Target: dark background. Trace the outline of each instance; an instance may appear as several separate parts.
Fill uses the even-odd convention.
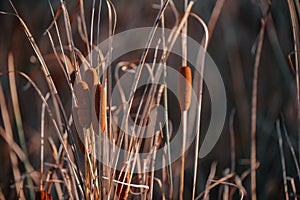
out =
[[[263,15],[260,3],[253,0],[226,0],[208,46],[208,52],[218,66],[226,87],[227,97],[227,118],[221,137],[212,152],[205,158],[199,161],[198,193],[203,190],[213,161],[217,162],[217,178],[222,177],[225,169],[230,167],[230,151],[229,118],[231,112],[235,110],[233,127],[235,136],[236,168],[236,174],[240,175],[250,168],[250,117],[253,74],[255,55],[251,49],[256,42],[261,25],[260,21]],[[270,11],[275,29],[266,28],[259,71],[258,85],[257,130],[257,160],[260,164],[257,173],[257,193],[259,199],[284,199],[282,171],[275,121],[282,115],[284,117],[289,137],[298,156],[297,119],[296,95],[295,77],[287,59],[288,55],[293,52],[293,42],[291,21],[287,1],[279,0],[273,0]],[[13,53],[16,70],[24,72],[34,80],[45,94],[47,89],[40,65],[34,58],[34,53],[20,23],[15,17],[8,15],[0,15],[0,72],[7,72],[7,59],[9,51]],[[32,88],[25,89],[26,81],[17,75],[17,82],[22,118],[30,160],[35,169],[39,170],[39,141],[41,102]],[[45,57],[53,52],[48,37],[42,35],[52,20],[48,2],[44,0],[40,1],[29,0],[27,1],[13,1],[14,5],[29,28]],[[152,26],[158,10],[153,8],[151,4],[160,2],[149,0],[123,0],[113,2],[116,7],[118,17],[116,33],[132,28],[148,26]],[[7,143],[0,137],[0,187],[7,199],[16,199]],[[67,88],[66,81],[56,63],[46,59],[57,88],[67,111],[70,112],[71,104]],[[196,1],[193,11],[208,22],[216,2],[212,0]],[[300,190],[298,177],[292,157],[285,137],[284,139],[284,147],[287,170],[287,176],[294,178],[298,191]],[[191,19],[188,34],[199,42],[202,37],[202,29]],[[106,39],[108,26],[107,9],[104,3],[101,22],[101,40]],[[186,184],[186,199],[190,198],[192,188],[193,166],[187,166]],[[7,76],[3,75],[0,79],[5,92],[7,103],[13,116]],[[75,22],[72,28],[75,44],[85,55],[86,51],[84,43],[80,40]],[[174,19],[170,10],[166,10],[166,23],[168,27],[173,27]],[[14,12],[8,2],[5,0],[0,3],[0,11]],[[208,102],[209,98],[205,96],[203,117],[204,125],[208,120],[204,117],[209,113]],[[85,8],[88,28],[90,23],[90,15],[91,1],[87,1]],[[250,175],[242,182],[248,193],[247,198],[250,198]],[[66,1],[67,7],[71,14],[76,4],[76,1]],[[183,1],[173,1],[182,15]],[[219,188],[213,190],[211,198],[216,199]],[[55,134],[51,132],[51,126],[46,132],[46,136],[50,135],[55,138]],[[53,8],[57,10],[59,1],[52,1]],[[274,41],[274,33],[278,40],[279,50]],[[61,16],[58,24],[63,27],[63,21]],[[62,28],[62,40],[66,41]],[[52,160],[51,156],[46,154],[46,159]],[[46,145],[46,151],[49,155],[49,146]],[[290,185],[288,192],[292,192]],[[238,194],[233,197],[238,199]],[[15,135],[17,130],[14,126]],[[1,119],[0,124],[4,126]]]

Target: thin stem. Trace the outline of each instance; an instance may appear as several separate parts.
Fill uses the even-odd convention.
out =
[[[171,164],[171,158],[170,139],[169,125],[168,108],[168,103],[167,84],[166,80],[167,74],[166,62],[163,62],[164,72],[163,78],[164,88],[164,93],[163,91],[164,97],[163,96],[164,106],[164,111],[165,122],[166,122],[164,127],[165,127],[162,131],[166,141],[167,146],[168,166],[168,173],[170,182],[169,191],[169,196],[171,200],[173,196],[173,178]],[[161,22],[162,28],[162,39],[163,51],[167,50],[166,49],[166,41],[164,27],[165,29],[165,18],[163,13]],[[163,0],[161,0],[161,6],[163,6]]]
[[[45,116],[45,105],[43,102],[42,106],[41,117],[41,145],[40,149],[41,147],[41,153],[40,166],[41,170],[40,168],[41,173],[40,182],[40,190],[43,190],[43,182],[44,166],[44,136],[45,120],[44,122]],[[48,92],[45,97],[46,102],[47,101],[50,95]]]
[[[261,18],[261,27],[259,35],[259,41],[258,46],[256,52],[253,76],[252,98],[251,117],[251,188],[252,200],[256,200],[257,199],[256,194],[256,129],[257,121],[256,123],[257,117],[257,93],[258,87],[257,89],[258,81],[258,72],[260,61],[263,43],[264,39],[265,27],[265,20]]]
[[[198,161],[199,150],[200,136],[200,122],[201,118],[202,102],[203,81],[203,77],[199,77],[199,81],[198,96],[199,101],[197,109],[197,113],[196,130],[196,141],[195,152],[194,167],[194,171],[193,188],[192,199],[194,199],[196,194],[197,177]],[[197,15],[193,13],[191,13],[191,17],[192,15],[203,27],[205,34],[205,38],[204,36],[200,45],[204,45],[203,49],[200,49],[199,62],[201,68],[200,69],[200,73],[203,74],[204,70],[205,53],[207,49],[209,38],[209,32],[207,27],[204,21]]]
[[[19,104],[18,95],[17,91],[15,74],[13,73],[9,73],[9,79],[12,102],[14,114],[16,122],[18,135],[20,143],[20,145],[23,151],[26,156],[26,158],[24,161],[24,165],[28,165],[29,163],[27,147],[26,146],[22,121],[20,108]],[[14,71],[14,59],[12,54],[11,52],[8,56],[8,70],[10,71]],[[26,179],[28,183],[29,187],[33,187],[33,184],[32,179],[30,179],[27,175]],[[29,197],[33,197],[34,195],[35,194],[31,191],[30,190]],[[27,173],[29,173],[28,170]]]
[[[15,187],[17,196],[21,199],[25,199],[25,196],[22,184],[21,174],[19,169],[18,166],[18,160],[16,154],[12,149],[13,148],[9,147],[10,150],[9,151],[14,179]],[[5,134],[8,140],[12,142],[13,140],[13,134],[11,125],[9,117],[8,109],[6,103],[5,98],[2,87],[2,85],[0,82],[0,105],[2,117],[6,134]]]
[[[183,114],[182,118],[183,122],[182,129],[183,127],[182,137],[183,141],[182,142],[182,148],[181,167],[181,171],[180,192],[180,198],[181,200],[184,199],[184,176],[185,160],[185,154],[186,142],[187,126],[187,110],[185,110],[184,112],[183,110]]]
[[[289,198],[288,192],[287,179],[286,171],[285,158],[284,154],[283,145],[282,134],[280,128],[280,123],[278,119],[276,122],[276,124],[277,132],[279,148],[280,152],[281,162],[282,166],[282,170],[284,185],[285,199],[288,200]]]
[[[289,147],[294,161],[297,172],[298,178],[300,182],[300,170],[296,154],[292,144],[288,135],[288,133],[285,125],[285,121],[283,115],[281,115],[281,119],[283,128],[283,132],[287,141]]]
[[[300,41],[299,36],[300,38],[299,28],[299,24],[296,11],[295,6],[292,0],[287,0],[290,12],[291,18],[292,28],[294,41],[295,61],[296,82],[297,96],[297,111],[298,137],[298,144],[299,160],[300,163],[300,90],[299,71],[299,67],[300,51],[299,53],[300,45]]]

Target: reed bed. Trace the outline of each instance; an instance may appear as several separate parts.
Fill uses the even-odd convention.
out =
[[[0,199],[122,199],[295,199],[299,198],[300,184],[300,125],[299,55],[300,43],[299,25],[300,7],[298,0],[252,2],[254,17],[250,21],[255,30],[244,28],[251,33],[237,38],[236,18],[243,16],[240,10],[229,6],[230,3],[240,8],[250,6],[248,1],[217,0],[212,3],[190,0],[177,1],[167,0],[135,3],[111,1],[48,1],[47,10],[50,17],[41,33],[42,40],[29,28],[31,23],[23,18],[21,9],[15,1],[8,0],[4,10],[0,5],[0,16],[14,19],[22,30],[32,51],[31,62],[35,64],[37,71],[25,73],[14,63],[20,59],[12,49],[7,55],[7,67],[1,68],[0,95],[1,120],[0,133],[4,145],[2,155],[8,173],[0,184]],[[228,112],[220,140],[207,158],[199,159],[199,153],[212,113],[208,112],[211,103],[207,86],[202,75],[206,70],[206,51],[217,57],[216,61],[226,87]],[[100,42],[121,32],[119,27],[125,24],[123,17],[126,3],[128,3],[128,13],[133,9],[138,14],[138,6],[145,6],[145,11],[152,10],[155,15],[150,18],[151,28],[143,49],[136,50],[112,61],[116,44],[109,40],[107,52],[97,46]],[[188,36],[194,37],[203,48],[198,53],[197,66],[191,66],[189,59],[189,50]],[[177,83],[178,95],[168,89],[168,65],[178,72],[178,77],[172,77]],[[283,16],[291,20],[283,24],[287,31],[277,28],[278,4],[286,6]],[[174,159],[175,148],[170,146],[180,128],[180,158]],[[267,91],[268,73],[275,77],[276,81],[272,82],[279,90]],[[176,57],[172,52],[177,40],[181,41],[181,58]],[[206,3],[211,4],[208,17],[199,12],[199,7]],[[158,28],[163,30],[158,42],[153,45]],[[194,142],[188,143],[190,128],[195,134]],[[286,46],[282,44],[282,31],[284,36],[288,35]],[[126,75],[130,77],[130,83],[120,82]],[[30,120],[34,121],[37,130],[30,129]],[[171,33],[167,38],[164,34],[167,28]],[[23,97],[29,90],[32,97]],[[223,39],[214,38],[214,34],[221,35]],[[289,98],[286,102],[283,97],[285,93]],[[160,116],[159,107],[165,108]],[[159,85],[153,80],[163,80]],[[146,78],[146,85],[139,85]],[[270,65],[277,66],[264,71]],[[198,101],[193,101],[193,94]],[[162,150],[162,157],[157,151]],[[228,50],[220,52],[220,48]]]

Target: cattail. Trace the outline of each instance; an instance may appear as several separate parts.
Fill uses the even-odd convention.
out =
[[[185,151],[187,128],[187,110],[189,109],[191,101],[192,89],[192,75],[190,67],[186,66],[182,66],[180,69],[180,73],[181,75],[179,78],[179,100],[181,108],[183,112],[182,119],[183,123],[182,128],[183,129],[182,136],[182,146],[181,167],[180,188],[180,199],[183,199],[184,189],[184,179],[185,173],[184,175],[185,161]]]
[[[88,86],[91,92],[94,87],[95,86],[96,86],[98,82],[98,78],[96,70],[93,68],[89,68],[85,71],[85,75],[84,79]]]
[[[106,89],[104,88],[102,88],[101,101],[101,128],[102,132],[104,132],[106,127],[106,108],[107,104],[106,93]]]
[[[52,196],[50,194],[43,190],[38,190],[40,191],[36,191],[36,198],[34,199],[39,200],[52,200]]]
[[[78,107],[73,107],[72,111],[72,115],[73,117],[75,130],[76,136],[76,138],[78,142],[79,147],[83,154],[84,152],[85,154],[85,147],[83,143],[81,138],[80,138],[79,134],[83,134],[83,129],[81,125],[80,124],[78,114]]]
[[[87,83],[83,81],[78,82],[80,83],[75,84],[74,90],[76,98],[77,98],[78,110],[78,117],[80,125],[84,128],[89,128],[91,121],[91,115],[90,96],[89,89]]]
[[[93,112],[93,126],[95,131],[97,132],[99,126],[98,125],[100,121],[101,131],[102,132],[104,132],[106,127],[106,95],[105,91],[102,86],[102,84],[98,84],[94,87],[93,91],[94,101],[92,104],[92,108],[95,108],[95,112]],[[101,109],[101,114],[100,112]],[[101,108],[100,106],[101,104]],[[96,118],[95,116],[96,114]],[[95,120],[96,119],[98,120]]]
[[[190,67],[186,66],[184,66],[180,68],[180,74],[184,77],[179,77],[179,100],[181,108],[184,111],[189,109],[191,101],[192,89],[192,73]]]
[[[119,182],[123,182],[121,183],[117,183],[116,191],[117,197],[118,195],[119,200],[126,200],[128,196],[130,190],[130,186],[129,185],[121,184],[124,183],[129,184],[130,177],[130,173],[128,172],[121,171],[119,174],[118,179]]]

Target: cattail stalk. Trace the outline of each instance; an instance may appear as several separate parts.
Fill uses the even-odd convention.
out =
[[[197,108],[196,133],[195,155],[194,164],[194,175],[193,184],[192,199],[194,200],[195,198],[196,192],[197,178],[198,160],[200,137],[200,121],[201,117],[202,101],[203,81],[203,77],[198,77],[198,81],[199,81],[198,85],[197,96],[199,100]],[[204,49],[198,53],[199,60],[197,62],[197,66],[200,66],[200,74],[204,74],[204,69],[205,53],[208,45],[209,39],[209,34],[208,28],[204,21],[197,15],[193,13],[191,13],[191,17],[192,16],[201,24],[203,28],[205,33],[205,37],[202,38],[201,45]],[[217,3],[215,7],[208,25],[210,28],[209,30],[213,30],[219,15],[224,2],[224,0],[222,1],[217,1]],[[197,84],[197,76],[195,80]]]
[[[257,199],[256,190],[256,161],[257,163],[256,156],[256,140],[257,112],[257,95],[258,87],[257,89],[258,81],[258,72],[263,44],[264,39],[265,27],[265,21],[263,18],[261,21],[261,27],[259,35],[259,40],[256,53],[254,66],[252,88],[252,98],[251,103],[252,101],[251,112],[251,163],[251,198],[252,200],[256,200]]]
[[[182,135],[183,133],[182,139],[183,137],[182,146],[181,169],[180,193],[180,199],[183,199],[184,191],[184,178],[185,158],[185,151],[187,128],[187,112],[190,106],[191,101],[192,87],[191,88],[192,82],[192,75],[190,67],[186,66],[184,66],[180,68],[180,74],[184,77],[179,77],[179,99],[182,112],[183,110],[182,118],[183,124],[182,128],[183,130]]]
[[[166,123],[163,131],[162,132],[165,138],[167,146],[166,150],[167,152],[168,159],[168,163],[167,168],[168,168],[169,184],[169,198],[172,199],[173,199],[173,178],[171,164],[171,153],[169,137],[169,125],[168,120],[169,122],[168,109],[168,103],[167,84],[166,80],[167,74],[166,61],[163,62],[164,69],[164,73],[163,80],[164,86],[163,91],[164,89],[163,96],[164,106],[165,110],[164,115],[165,121]],[[163,12],[161,21],[162,31],[162,43],[164,51],[166,50],[166,42],[164,30],[165,26],[165,19],[164,14]],[[156,47],[155,55],[155,59],[153,60],[156,60],[157,52],[158,47],[157,49]],[[163,6],[163,0],[161,0],[161,6]],[[155,63],[155,62],[156,61],[152,62]]]

